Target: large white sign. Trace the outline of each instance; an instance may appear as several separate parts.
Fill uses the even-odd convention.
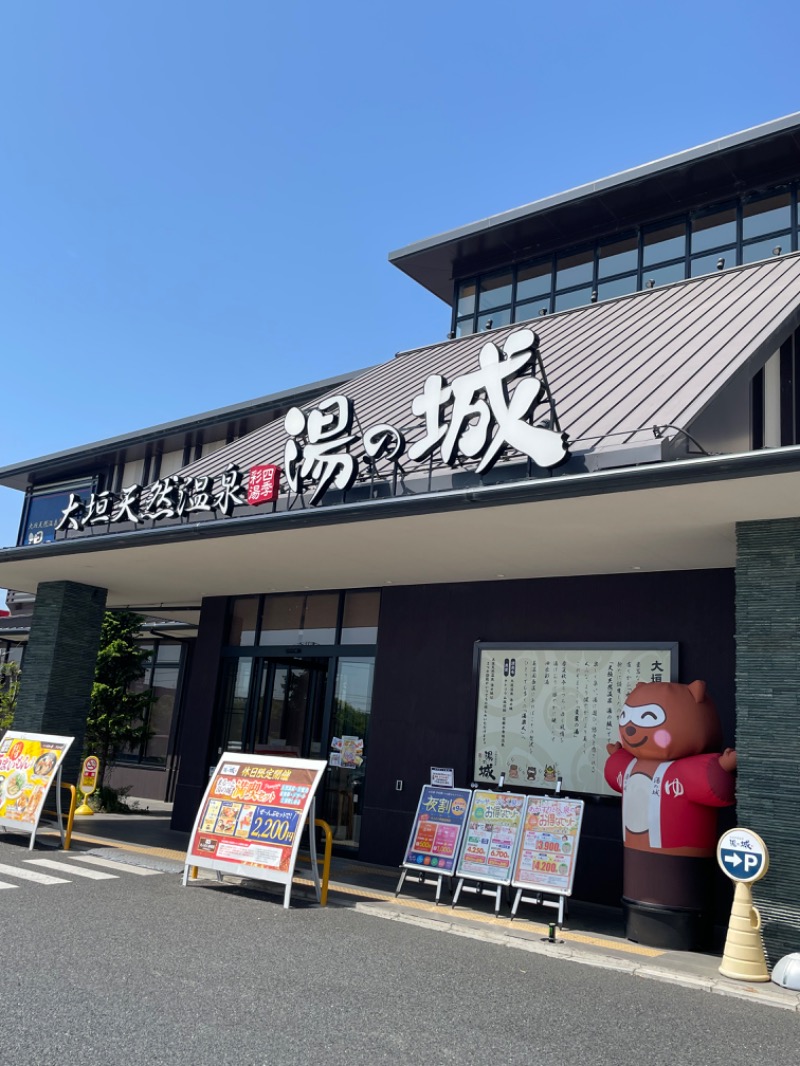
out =
[[[555,788],[560,777],[564,790],[614,796],[603,777],[607,744],[618,740],[618,717],[627,696],[639,681],[673,681],[677,666],[677,644],[657,644],[620,646],[596,645],[549,647],[536,644],[476,644],[477,695],[477,726],[475,748],[474,781],[481,783],[496,782],[504,775],[508,787]]]
[[[222,756],[210,779],[193,827],[186,856],[183,881],[185,886],[190,867],[203,867],[214,871],[270,881],[285,885],[284,906],[289,906],[293,876],[303,830],[307,820],[311,817],[312,877],[317,878],[313,838],[314,797],[326,766],[324,761],[227,752]]]
[[[437,461],[448,467],[473,466],[478,475],[488,472],[505,453],[517,453],[543,469],[553,468],[568,458],[568,437],[560,429],[539,350],[539,336],[527,327],[509,333],[500,347],[492,340],[482,345],[477,367],[448,381],[442,374],[429,375],[411,404],[412,426],[381,423],[361,429],[352,398],[340,395],[324,398],[309,410],[291,407],[283,420],[287,436],[283,453],[283,469],[273,464],[255,466],[244,472],[233,462],[218,476],[187,477],[177,472],[146,487],[133,483],[118,493],[108,490],[92,492],[87,500],[73,491],[54,528],[54,533],[118,524],[180,519],[211,512],[231,517],[238,507],[261,505],[278,499],[282,474],[286,490],[317,506],[329,490],[348,491],[359,477],[396,476],[401,458],[412,466]]]

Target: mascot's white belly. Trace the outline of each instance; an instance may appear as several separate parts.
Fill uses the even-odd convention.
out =
[[[632,772],[625,784],[623,804],[623,813],[625,830],[635,833],[647,832],[649,826],[648,816],[653,786],[653,780],[645,774]]]

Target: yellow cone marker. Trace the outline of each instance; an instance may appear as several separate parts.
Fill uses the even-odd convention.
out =
[[[90,755],[84,761],[78,786],[84,797],[83,803],[76,809],[75,814],[87,816],[95,814],[93,810],[86,801],[88,797],[95,791],[96,787],[99,768],[99,760],[96,756]]]
[[[769,865],[768,849],[761,837],[749,830],[738,828],[726,832],[719,840],[717,850],[717,860],[724,873],[736,883],[734,898],[722,962],[718,972],[729,978],[754,982],[767,982],[769,977],[761,936],[761,917],[752,900],[751,883],[761,879],[767,872]]]

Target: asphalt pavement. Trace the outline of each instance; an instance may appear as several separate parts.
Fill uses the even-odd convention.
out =
[[[512,920],[505,900],[498,916],[494,914],[494,895],[462,895],[454,909],[446,892],[437,905],[434,886],[408,877],[399,896],[395,894],[401,871],[334,857],[331,867],[327,906],[344,906],[371,917],[418,927],[444,935],[453,935],[517,951],[628,974],[642,978],[800,1013],[800,994],[772,983],[732,980],[719,974],[720,954],[667,951],[632,943],[625,938],[622,911],[571,901],[563,927],[551,929],[557,913],[551,909],[523,903],[516,918]],[[111,815],[101,814],[75,819],[71,851],[121,856],[127,864],[144,865],[178,873],[183,870],[189,835],[169,828],[169,812],[158,804],[146,813]],[[304,904],[316,902],[307,855],[301,854],[291,898]],[[226,876],[225,883],[238,882],[244,889],[266,894],[283,892],[276,886]],[[38,848],[60,847],[56,828],[40,828]],[[201,879],[215,879],[212,873],[200,870]]]

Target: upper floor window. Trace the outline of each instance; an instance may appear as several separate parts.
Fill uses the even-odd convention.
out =
[[[644,268],[667,261],[685,257],[686,245],[686,225],[683,221],[667,226],[645,231],[643,242],[642,263]]]
[[[606,238],[589,247],[569,249],[479,276],[458,281],[456,288],[452,329],[460,336],[517,322],[529,321],[541,315],[627,295],[643,288],[652,288],[798,250],[800,222],[799,181],[793,185],[756,196],[748,195],[737,201],[700,208],[676,218]]]
[[[691,252],[693,256],[699,253],[724,246],[735,245],[737,237],[737,213],[735,205],[722,211],[704,213],[694,218],[691,223]]]

